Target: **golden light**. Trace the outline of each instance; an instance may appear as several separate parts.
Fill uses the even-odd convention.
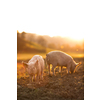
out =
[[[27,33],[34,33],[40,35],[47,35],[51,37],[56,36],[66,37],[71,39],[74,40],[79,41],[84,39],[83,34],[78,34],[80,33],[75,34],[77,33],[70,33],[72,34],[69,33],[65,34],[64,32],[57,34],[54,33],[56,32],[49,33],[48,31],[46,32],[36,32],[30,31],[20,30],[16,30],[20,33],[23,32],[23,31]],[[62,48],[62,47],[61,46],[61,48]]]
[[[70,38],[76,40],[83,40],[85,38],[83,36],[79,35],[74,35],[73,33],[73,35],[68,38]]]

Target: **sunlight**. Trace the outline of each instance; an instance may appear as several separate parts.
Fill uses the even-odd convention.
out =
[[[20,30],[22,29],[18,30],[19,33],[23,32],[23,31],[27,33],[35,33],[39,35],[47,35],[51,37],[57,36],[66,37],[67,37],[73,40],[79,41],[84,39],[83,34],[75,33],[68,33],[66,34],[65,32],[59,33],[51,32],[53,33],[47,32],[36,32],[28,31],[28,32],[24,30]]]
[[[80,41],[78,40],[83,40],[84,38],[83,34],[74,32],[72,33],[63,34],[65,33],[58,34],[62,37],[67,37],[73,40]]]
[[[82,40],[84,39],[83,36],[77,35],[73,35],[68,38],[70,38],[74,40],[79,40],[77,41]]]

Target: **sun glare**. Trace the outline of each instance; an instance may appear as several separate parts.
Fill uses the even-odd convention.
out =
[[[79,40],[77,41],[82,40],[84,39],[82,36],[78,35],[76,35],[68,37],[75,40]]]
[[[66,33],[68,34],[62,33],[55,34],[54,32],[50,33],[46,32],[41,33],[43,32],[36,33],[36,31],[35,34],[42,35],[47,35],[51,37],[56,36],[66,37],[71,39],[74,40],[79,41],[84,39],[83,35],[82,34],[78,34],[77,32],[77,34],[75,33],[71,34],[73,33],[70,34]],[[33,33],[35,32],[29,32],[25,31],[24,32],[29,33]],[[18,30],[19,33],[20,31],[20,33],[24,31],[20,30]]]

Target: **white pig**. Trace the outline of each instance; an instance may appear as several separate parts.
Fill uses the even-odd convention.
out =
[[[73,73],[76,67],[77,66],[81,64],[82,63],[76,63],[71,56],[63,52],[59,51],[52,51],[47,54],[46,55],[46,61],[48,66],[49,72],[49,76],[50,74],[50,64],[52,64],[52,68],[53,74],[54,76],[55,71],[54,73],[54,68],[55,70],[56,66],[61,66],[61,70],[62,72],[62,68],[63,66],[67,67],[68,71],[68,74],[70,70],[72,74]]]
[[[36,78],[39,82],[39,77],[42,81],[43,80],[43,76],[44,64],[44,59],[41,57],[43,56],[37,55],[33,56],[28,62],[29,63],[22,62],[24,67],[25,67],[26,71],[28,72],[30,80],[30,83],[32,83],[32,76],[34,81],[35,80],[35,76],[36,74]]]

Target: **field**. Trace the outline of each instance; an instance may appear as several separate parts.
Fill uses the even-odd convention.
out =
[[[44,73],[44,80],[39,83],[41,84],[36,84],[35,82],[31,85],[33,86],[27,86],[27,85],[29,82],[29,78],[27,74],[26,72],[25,74],[25,70],[21,63],[22,60],[28,61],[28,59],[29,59],[34,55],[30,54],[27,54],[27,57],[26,54],[21,54],[19,55],[18,53],[17,58],[17,100],[84,100],[84,57],[79,56],[79,57],[76,58],[74,54],[74,59],[76,62],[80,62],[81,60],[82,64],[83,65],[80,65],[79,69],[76,70],[76,73],[71,74],[67,74],[65,66],[63,69],[63,73],[62,74],[58,73],[58,68],[56,68],[56,75],[54,76],[48,76],[48,72],[47,68],[45,68]],[[45,58],[45,54],[41,54],[44,58]]]
[[[20,60],[27,60],[31,59],[35,54],[36,56],[36,53],[19,53],[17,54],[17,58],[18,62]],[[74,58],[80,58],[84,57],[84,53],[76,53],[68,52],[68,54],[72,56]],[[51,49],[52,50],[48,49],[46,51],[48,52],[44,53],[37,53],[37,54],[42,56],[44,59],[46,57],[46,53],[50,52],[51,51],[53,50]]]

